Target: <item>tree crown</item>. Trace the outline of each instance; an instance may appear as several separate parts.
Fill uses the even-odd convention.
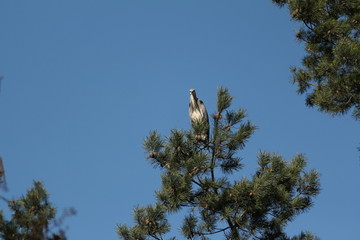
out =
[[[163,239],[170,230],[170,225],[166,217],[168,214],[187,209],[181,228],[182,235],[188,239],[207,239],[211,236],[217,236],[222,235],[224,239],[288,239],[283,228],[299,214],[309,209],[313,203],[313,199],[319,192],[319,174],[314,170],[305,173],[306,161],[304,155],[298,154],[288,163],[279,155],[263,151],[258,155],[258,169],[250,179],[244,177],[233,182],[229,180],[229,175],[240,171],[242,167],[241,158],[237,152],[244,148],[246,142],[257,128],[251,122],[245,120],[246,113],[243,109],[229,110],[233,99],[226,88],[218,88],[217,113],[212,115],[212,133],[208,142],[195,137],[197,132],[201,130],[201,126],[194,125],[189,131],[171,130],[169,137],[163,138],[157,131],[152,131],[144,142],[144,148],[149,153],[148,159],[154,167],[159,167],[162,171],[162,186],[156,193],[157,203],[143,208],[136,207],[134,211],[135,226],[129,227],[124,224],[118,225],[118,233],[121,238],[126,240],[141,239]],[[309,233],[302,233],[292,239],[316,239]]]

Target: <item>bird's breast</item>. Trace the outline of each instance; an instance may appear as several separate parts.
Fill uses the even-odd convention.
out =
[[[203,117],[202,116],[201,112],[197,110],[196,110],[191,113],[191,118],[193,121],[196,120],[194,121],[198,120],[202,120]]]

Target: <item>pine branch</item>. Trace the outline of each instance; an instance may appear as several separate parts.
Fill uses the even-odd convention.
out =
[[[221,232],[225,232],[226,230],[230,229],[230,227],[226,227],[224,228],[219,230],[208,232],[196,232],[194,233],[201,236],[204,235],[212,235],[217,234]]]

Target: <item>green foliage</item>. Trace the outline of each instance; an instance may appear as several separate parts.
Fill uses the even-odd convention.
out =
[[[230,107],[231,102],[233,99],[234,98],[230,96],[229,93],[228,89],[221,87],[217,89],[217,95],[218,99],[217,104],[217,109],[220,114],[223,110],[224,110]]]
[[[188,239],[208,239],[213,235],[218,239],[220,234],[225,239],[239,240],[250,239],[290,239],[284,231],[284,227],[298,215],[309,209],[313,203],[313,199],[319,192],[319,175],[315,170],[305,171],[306,163],[305,157],[299,153],[288,162],[279,155],[263,151],[258,155],[258,169],[250,179],[246,178],[239,179],[233,182],[228,179],[229,175],[238,172],[242,166],[238,152],[244,147],[246,142],[254,132],[256,128],[250,121],[246,121],[246,112],[241,109],[233,111],[229,109],[233,99],[226,88],[218,88],[217,113],[213,115],[212,128],[212,134],[208,143],[196,138],[194,128],[188,131],[172,130],[169,137],[164,138],[154,131],[144,140],[144,147],[149,154],[148,159],[155,167],[159,167],[162,171],[162,186],[156,193],[157,201],[156,205],[143,208],[135,208],[134,213],[135,224],[132,228],[125,225],[118,225],[118,233],[121,238],[126,240],[145,239],[164,239],[166,234],[171,230],[167,220],[167,215],[186,208],[189,212],[184,216],[181,231],[182,235]],[[292,239],[317,239],[309,233],[302,233]]]
[[[6,220],[1,211],[0,218],[0,235],[1,239],[8,240],[65,240],[64,231],[60,229],[58,233],[53,233],[51,227],[57,227],[58,224],[55,220],[56,210],[48,200],[48,195],[41,182],[34,182],[34,186],[30,189],[28,191],[26,195],[17,200],[9,200],[8,203],[9,208],[12,213],[12,217],[11,220]],[[65,215],[71,215],[75,214],[74,210],[72,210]]]
[[[130,229],[125,225],[118,225],[118,232],[125,240],[136,239],[146,239],[146,236],[150,236],[158,240],[160,236],[168,231],[169,231],[169,226],[165,217],[165,209],[161,204],[157,204],[154,206],[147,206],[146,208],[142,208],[136,207],[134,210],[134,217],[136,221],[137,226]]]
[[[297,91],[301,94],[307,93],[306,103],[310,106],[316,106],[322,111],[334,115],[345,114],[352,108],[354,118],[360,120],[360,0],[271,0],[280,6],[288,6],[292,19],[303,24],[296,36],[300,41],[305,43],[305,47],[307,54],[303,59],[302,64],[303,68],[292,67],[293,81],[298,87]]]
[[[290,239],[293,240],[320,240],[320,238],[316,237],[316,236],[309,232],[302,232],[301,234]]]

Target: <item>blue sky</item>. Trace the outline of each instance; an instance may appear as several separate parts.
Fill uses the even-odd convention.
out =
[[[5,163],[9,192],[0,194],[9,197],[18,197],[26,192],[34,180],[42,180],[50,195],[51,202],[60,210],[72,206],[78,210],[77,216],[66,219],[68,240],[81,239],[118,239],[114,230],[118,222],[132,224],[131,212],[134,206],[154,203],[154,191],[160,187],[159,171],[146,162],[142,142],[150,130],[155,129],[166,136],[172,128],[186,129],[190,127],[188,116],[189,89],[194,87],[210,113],[215,113],[216,87],[226,86],[235,98],[232,106],[246,109],[250,120],[259,128],[240,154],[246,166],[238,175],[249,175],[256,170],[256,156],[260,150],[275,152],[289,159],[300,151],[308,157],[308,169],[315,168],[321,173],[322,190],[311,211],[299,216],[286,230],[292,235],[309,229],[323,239],[356,239],[358,235],[360,206],[360,154],[356,149],[359,145],[359,124],[348,116],[334,118],[304,106],[304,96],[297,95],[290,79],[289,66],[300,64],[304,51],[302,45],[296,41],[294,35],[297,25],[290,21],[286,9],[277,9],[270,0],[246,1],[184,0],[180,1],[156,0],[77,0],[73,1],[65,0],[0,0],[0,75],[4,76],[0,96],[0,153]],[[175,225],[174,233],[179,233]]]

